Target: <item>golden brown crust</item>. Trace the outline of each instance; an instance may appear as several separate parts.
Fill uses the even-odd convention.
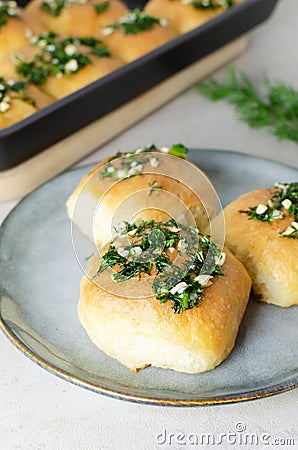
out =
[[[6,57],[17,52],[19,50],[27,45],[28,45],[28,39],[25,34],[28,27],[28,24],[21,18],[9,18],[6,24],[0,27],[0,62]]]
[[[40,89],[34,85],[29,84],[26,89],[27,95],[35,101],[36,106],[37,110],[45,107],[54,102],[54,98],[51,96],[47,94]]]
[[[31,0],[26,9],[26,16],[34,33],[39,33],[41,30],[46,31],[51,31],[68,36],[82,37],[95,35],[101,27],[115,21],[121,16],[127,13],[128,9],[120,0],[110,0],[108,9],[102,13],[97,14],[94,5],[102,3],[102,0],[91,1],[81,4],[74,4],[68,7],[64,8],[59,16],[55,17],[42,10],[41,7],[43,0]]]
[[[11,57],[9,56],[4,56],[1,62],[1,72],[0,76],[4,78],[11,78],[15,79],[15,78],[19,77],[15,69],[15,65],[13,62]]]
[[[174,314],[170,300],[162,305],[154,296],[145,298],[131,299],[114,295],[100,288],[85,275],[81,282],[81,293],[79,305],[79,316],[82,323],[90,337],[96,345],[109,355],[117,359],[133,371],[149,364],[160,367],[191,373],[197,373],[212,369],[226,358],[233,348],[240,324],[247,305],[251,285],[251,281],[246,271],[242,265],[227,249],[227,256],[226,261],[223,267],[224,276],[214,278],[214,283],[209,287],[205,289],[205,297],[200,306],[186,311],[180,314]],[[98,266],[97,254],[90,263],[89,270],[94,274]]]
[[[211,19],[224,12],[224,8],[213,11],[211,10],[204,10],[196,9],[190,4],[184,4],[179,0],[174,1],[172,0],[151,0],[146,4],[145,11],[149,14],[158,17],[167,19],[171,27],[175,28],[178,33],[185,33],[201,25]],[[245,0],[236,0],[237,4]]]
[[[18,99],[13,99],[11,102],[11,106],[9,110],[4,113],[0,113],[0,130],[12,125],[17,122],[37,112],[37,108],[34,106],[28,103]]]
[[[84,178],[67,201],[68,216],[77,224],[83,233],[91,237],[86,225],[82,225],[89,211],[84,211],[84,205],[93,206],[92,216],[93,224],[93,237],[97,245],[103,245],[111,239],[111,228],[112,220],[117,218],[116,213],[121,206],[122,202],[127,201],[123,215],[127,213],[127,217],[121,216],[119,222],[132,219],[135,213],[144,220],[151,219],[158,221],[165,221],[174,216],[178,222],[192,224],[196,223],[201,231],[205,231],[208,227],[210,219],[214,217],[216,211],[214,205],[206,210],[199,197],[187,186],[183,182],[165,175],[154,173],[145,173],[122,180],[114,185],[105,192],[102,191],[104,185],[95,174],[104,166],[108,158],[94,167]],[[162,190],[149,190],[152,185],[159,185]],[[80,198],[77,208],[76,203],[79,197]],[[98,203],[104,193],[104,198]],[[190,219],[186,220],[185,213]],[[135,195],[138,191],[141,195]],[[168,164],[172,163],[171,159]]]
[[[150,30],[143,31],[133,35],[126,35],[117,30],[107,37],[101,32],[99,33],[99,37],[108,47],[114,55],[122,59],[126,62],[130,62],[142,56],[176,37],[176,33],[171,29],[167,27],[163,27],[157,24]]]
[[[74,74],[65,75],[60,78],[53,77],[49,77],[46,82],[42,86],[43,90],[57,99],[62,98],[82,88],[104,76],[121,66],[122,62],[118,59],[111,57],[103,57],[99,58],[88,55],[92,62],[93,63],[86,66]]]
[[[240,213],[239,210],[246,210],[261,203],[266,204],[274,193],[274,189],[259,189],[242,196],[230,204],[224,209],[226,225],[226,244],[241,262],[245,265],[253,280],[253,286],[256,296],[262,301],[282,306],[289,306],[293,304],[298,304],[298,240],[278,236],[279,232],[283,231],[295,220],[290,216],[269,223],[256,220],[249,220],[248,214]]]
[[[16,69],[16,65],[17,65],[15,58],[9,57],[5,57],[7,58],[3,58],[3,60],[1,63],[1,75],[7,78],[9,77],[14,78],[18,78],[21,76],[17,73]],[[40,49],[37,47],[33,45],[28,44],[27,40],[27,45],[20,50],[16,54],[25,61],[27,62],[31,61],[34,57],[36,55],[40,53]]]

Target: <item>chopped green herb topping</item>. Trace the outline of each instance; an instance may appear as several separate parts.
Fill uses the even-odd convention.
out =
[[[191,1],[186,0],[182,0],[182,3],[185,4],[191,3],[194,8],[204,10],[210,10],[227,9],[233,6],[234,6],[234,0],[203,0],[199,1],[189,0]]]
[[[103,34],[107,36],[111,34],[117,30],[127,35],[133,35],[143,31],[150,30],[157,24],[163,26],[167,26],[167,20],[150,16],[146,13],[140,9],[136,9],[130,12],[126,15],[121,18],[116,22],[107,26],[108,27],[103,28]]]
[[[61,13],[64,8],[67,8],[75,4],[85,4],[89,2],[89,0],[44,0],[41,5],[41,10],[55,17],[58,17]],[[109,0],[98,3],[91,2],[94,7],[97,14],[100,14],[107,10],[109,6]]]
[[[13,79],[6,80],[2,77],[0,77],[0,113],[4,113],[11,108],[11,101],[14,99],[18,99],[31,104],[35,107],[35,101],[31,98],[27,96],[26,91],[26,83],[21,81],[17,81]]]
[[[66,6],[71,6],[69,5],[75,3],[73,2],[67,2],[64,0],[44,0],[39,8],[43,11],[55,17],[58,17]]]
[[[196,227],[181,225],[172,219],[166,222],[156,222],[152,220],[131,223],[125,222],[116,230],[117,236],[110,244],[107,251],[103,256],[100,266],[94,278],[104,271],[112,268],[117,269],[112,276],[114,282],[123,282],[134,277],[149,276],[155,273],[152,285],[152,290],[161,304],[170,300],[176,313],[198,306],[202,302],[204,295],[204,289],[212,284],[212,277],[223,275],[221,268],[225,260],[225,254],[211,241],[209,235],[201,234]],[[122,246],[120,241],[125,237],[130,239],[130,244]],[[170,256],[176,251],[176,259],[172,260]],[[179,259],[179,264],[175,263]]]
[[[153,168],[159,165],[158,159],[155,157],[149,157],[147,158],[141,157],[138,155],[148,152],[157,150],[153,144],[152,146],[138,149],[132,152],[124,153],[119,152],[109,160],[109,161],[100,172],[100,178],[109,178],[122,179],[129,178],[133,176],[141,174],[143,169],[143,165],[150,162]],[[120,160],[121,168],[119,169],[115,168],[111,162],[115,159],[120,158],[121,156],[121,162]]]
[[[286,184],[275,183],[275,192],[271,199],[268,200],[267,204],[261,204],[249,208],[249,210],[240,210],[241,213],[245,213],[249,215],[249,220],[256,219],[265,222],[269,222],[281,219],[288,215],[294,218],[292,225],[285,230],[279,233],[280,236],[289,238],[298,239],[298,182]]]
[[[151,156],[147,158],[137,156],[146,152],[159,151],[155,145],[151,145],[151,146],[138,149],[132,152],[125,153],[119,152],[109,160],[109,161],[100,172],[100,178],[109,178],[122,179],[129,178],[133,176],[141,174],[143,169],[143,165],[148,163],[155,168],[159,166],[159,161],[157,156]],[[159,150],[163,153],[166,153],[186,159],[186,157],[188,150],[184,145],[180,144],[174,144],[171,148],[163,147]],[[112,160],[122,157],[120,163],[122,168],[118,169],[112,164]]]
[[[150,195],[156,190],[162,190],[163,188],[162,186],[157,184],[157,181],[153,181],[150,185],[150,192],[149,196]]]
[[[80,45],[88,47],[91,49],[91,54],[92,54],[99,57],[106,57],[110,56],[110,54],[109,50],[105,47],[101,41],[93,37],[80,37],[82,38],[78,38],[68,39],[72,41],[71,43],[75,45]]]
[[[87,65],[92,63],[91,59],[86,55],[81,52],[80,47],[88,47],[89,53],[101,57],[110,56],[109,52],[105,46],[99,40],[92,37],[61,39],[55,32],[48,32],[32,37],[30,41],[31,44],[40,48],[40,52],[29,62],[24,61],[22,55],[15,55],[14,58],[17,64],[16,69],[19,74],[27,80],[37,85],[43,84],[49,76],[53,76],[60,78],[66,74],[72,74],[77,72]]]
[[[109,5],[109,0],[98,3],[94,3],[93,5],[97,14],[100,14],[104,12],[108,9]]]
[[[0,30],[2,26],[6,25],[9,18],[19,18],[19,13],[18,6],[16,2],[12,0],[8,0],[10,1],[0,1]]]

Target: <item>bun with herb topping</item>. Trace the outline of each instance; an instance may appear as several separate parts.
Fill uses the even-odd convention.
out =
[[[223,253],[204,235],[198,236],[196,228],[178,225],[172,221],[160,223],[150,221],[126,226],[128,227],[118,235],[120,240],[125,236],[130,237],[130,244],[120,248],[117,238],[110,244],[101,259],[98,255],[93,256],[81,281],[81,291],[78,312],[80,320],[92,341],[108,355],[118,360],[133,372],[151,365],[157,367],[193,374],[211,370],[223,361],[230,353],[234,346],[239,327],[248,302],[251,285],[250,277],[240,262],[227,250]],[[181,268],[186,266],[177,263],[178,258],[189,263],[186,271],[181,272]],[[151,279],[150,289],[143,283]],[[148,248],[151,244],[153,251],[148,254]],[[188,237],[184,239],[184,232],[189,232]],[[165,240],[159,241],[161,234]]]
[[[27,117],[53,102],[54,100],[34,86],[15,79],[5,79],[0,76],[0,129],[5,128]]]
[[[76,91],[93,82],[122,65],[121,61],[111,56],[106,47],[97,39],[91,37],[79,38],[64,38],[52,32],[48,32],[32,37],[29,45],[13,58],[6,59],[1,66],[1,72],[6,76],[20,76],[25,80],[38,86],[44,91],[56,99],[59,99]]]
[[[244,0],[209,0],[205,1],[169,0],[151,0],[146,4],[145,11],[149,14],[151,14],[157,17],[162,17],[168,20],[170,25],[177,30],[178,33],[185,33],[201,25],[211,19],[222,13],[232,6]]]
[[[28,27],[28,25],[24,19],[22,11],[18,7],[16,2],[12,0],[6,1],[0,0],[0,62],[5,57],[17,51],[28,44],[28,40],[26,36],[26,30]],[[0,75],[4,75],[1,72]]]
[[[258,300],[284,307],[298,304],[298,189],[298,183],[292,183],[288,185],[278,185],[274,188],[260,189],[247,193],[228,205],[224,210],[226,229],[226,244],[233,253],[244,265],[252,277],[254,294]]]
[[[106,43],[108,47],[114,55],[122,59],[126,62],[130,62],[138,58],[160,46],[177,36],[174,30],[170,28],[165,20],[150,16],[139,10],[130,11],[126,16],[121,17],[118,21],[110,23],[99,31],[99,38]]]
[[[211,219],[216,215],[217,198],[210,186],[212,186],[206,175],[191,163],[182,161],[173,155],[185,158],[187,150],[182,144],[175,144],[171,149],[163,147],[160,153],[155,146],[139,150],[129,153],[116,155],[116,157],[108,158],[96,165],[83,179],[69,198],[67,202],[67,210],[69,216],[82,232],[98,245],[106,244],[110,240],[113,226],[124,220],[128,221],[137,216],[145,220],[152,219],[159,221],[167,220],[171,217],[190,225],[193,221],[202,232],[207,229]],[[196,192],[191,187],[198,183],[198,188]]]
[[[32,30],[36,33],[40,33],[40,30],[44,31],[49,30],[67,36],[74,36],[83,37],[96,34],[99,28],[108,24],[116,20],[121,16],[125,14],[128,10],[124,3],[119,0],[31,0],[26,9],[26,14]]]

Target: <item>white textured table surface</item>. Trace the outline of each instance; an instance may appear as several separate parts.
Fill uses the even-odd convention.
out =
[[[298,448],[298,390],[261,400],[224,406],[197,408],[168,408],[132,404],[97,395],[74,386],[51,375],[28,360],[20,353],[0,333],[0,449],[132,449],[138,450],[162,448],[176,449],[181,448],[208,448],[265,449],[269,447],[289,449]],[[165,145],[180,141],[191,147],[220,148],[260,155],[298,167],[298,145],[287,142],[279,142],[264,130],[254,131],[235,119],[232,108],[225,104],[213,104],[200,96],[191,89],[84,161],[94,161],[119,149],[129,149],[152,142]],[[287,81],[298,88],[297,44],[298,40],[298,0],[281,0],[272,18],[251,34],[247,51],[235,63],[236,67],[244,71],[257,83],[261,83],[262,76],[265,71],[273,78]],[[263,442],[247,445],[234,442],[233,434],[220,445],[205,445],[200,446],[179,444],[179,431],[187,436],[191,433],[213,433],[218,442],[221,433],[234,432],[237,423],[245,424],[247,434],[256,433]],[[164,436],[156,436],[165,430],[174,434],[175,445],[162,444]],[[0,204],[0,222],[15,203]],[[273,438],[279,439],[274,445]],[[264,438],[265,433],[272,438]]]

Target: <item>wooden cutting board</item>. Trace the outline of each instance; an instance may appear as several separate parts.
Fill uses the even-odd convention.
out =
[[[150,90],[66,138],[19,165],[6,171],[0,171],[0,201],[13,200],[24,196],[45,182],[71,166],[101,146],[157,109],[194,84],[212,73],[240,54],[246,47],[247,37],[241,37],[176,74]]]

